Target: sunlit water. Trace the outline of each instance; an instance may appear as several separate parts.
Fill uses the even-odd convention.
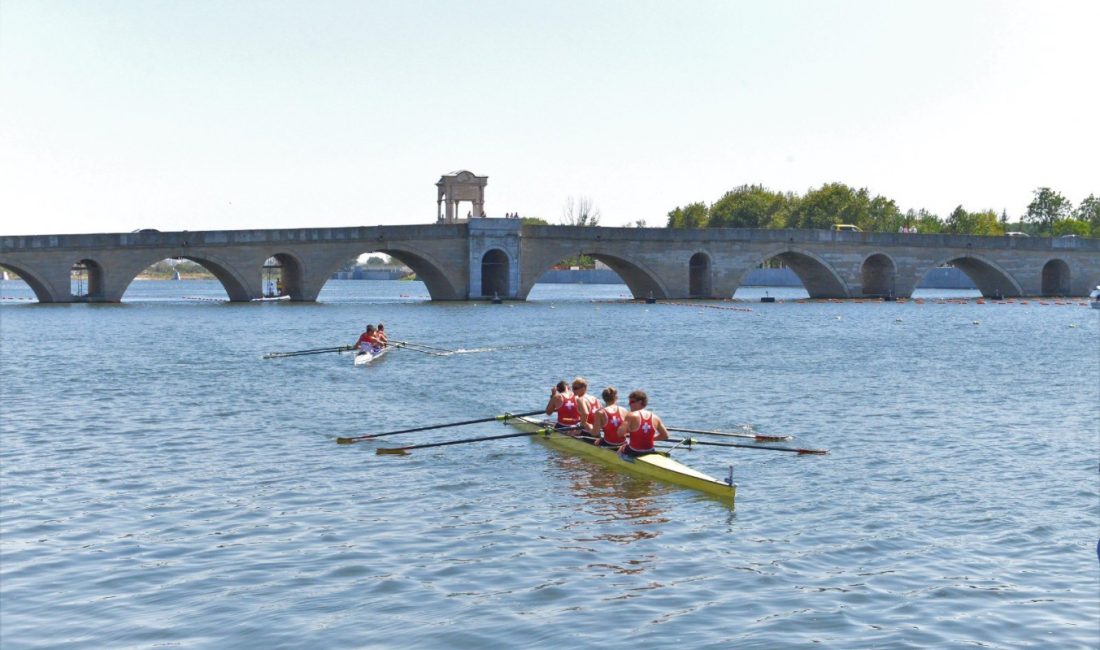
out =
[[[736,302],[651,304],[626,303],[624,286],[538,285],[527,304],[432,303],[416,282],[329,282],[318,304],[226,304],[216,282],[135,282],[122,305],[36,305],[22,282],[0,282],[0,507],[0,646],[22,647],[705,647],[989,647],[1096,648],[1100,643],[1097,452],[1100,391],[1100,313],[1077,301],[979,304],[969,292],[929,291],[922,303],[800,302],[798,290],[768,290],[780,303],[760,304],[764,289],[740,291]],[[723,477],[732,463],[739,492],[735,509],[689,491],[620,474],[519,438],[379,457],[376,447],[510,432],[497,423],[423,432],[340,446],[334,438],[541,408],[553,382],[579,374],[595,385],[648,390],[654,410],[675,426],[729,428],[751,423],[759,432],[796,435],[790,445],[830,449],[827,457],[718,447],[676,452],[681,461]],[[352,343],[366,323],[380,321],[396,337],[464,352],[440,357],[398,349],[371,367],[354,368],[350,357],[333,353],[263,361],[262,353]]]

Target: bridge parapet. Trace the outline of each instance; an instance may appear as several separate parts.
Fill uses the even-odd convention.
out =
[[[795,229],[702,228],[696,229],[588,227],[574,226],[541,226],[529,225],[522,228],[525,237],[540,238],[598,240],[606,239],[617,240],[689,242],[800,243],[860,244],[892,247],[947,248],[956,249],[961,248],[1006,249],[1040,251],[1045,250],[1067,250],[1100,252],[1100,239],[1075,237],[1058,238],[990,236],[950,234],[890,233]]]
[[[29,250],[53,250],[110,248],[260,245],[270,243],[293,242],[358,242],[370,240],[401,239],[447,239],[465,236],[465,224],[444,224],[440,225],[409,225],[284,229],[235,230],[217,231],[183,231],[9,236],[0,237],[0,253]]]

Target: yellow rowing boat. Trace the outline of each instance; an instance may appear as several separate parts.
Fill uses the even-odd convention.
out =
[[[660,452],[634,457],[620,455],[614,448],[595,446],[586,440],[548,429],[547,423],[522,417],[506,417],[505,421],[520,430],[534,434],[532,438],[546,445],[593,459],[613,468],[632,474],[658,480],[699,491],[725,500],[732,504],[735,498],[736,486],[732,481],[732,467],[729,479],[718,479],[693,469]]]

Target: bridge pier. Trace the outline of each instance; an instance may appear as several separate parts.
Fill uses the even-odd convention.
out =
[[[496,296],[503,299],[519,300],[520,276],[520,266],[519,261],[521,253],[520,238],[522,223],[519,219],[495,219],[481,218],[468,221],[468,255],[467,259],[468,279],[465,298],[470,299],[490,299]]]

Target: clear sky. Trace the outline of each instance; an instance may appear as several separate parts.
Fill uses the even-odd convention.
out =
[[[499,1],[439,2],[152,0],[1,0],[0,5],[0,234],[346,226],[435,222],[436,179],[462,168],[490,177],[485,199],[489,217],[513,212],[559,222],[567,197],[589,196],[603,214],[602,225],[664,224],[668,210],[693,201],[713,202],[729,189],[748,182],[797,193],[835,180],[893,198],[903,210],[923,207],[945,217],[955,206],[1023,213],[1035,187],[1051,186],[1076,204],[1090,193],[1099,194],[1100,2],[930,1]]]

